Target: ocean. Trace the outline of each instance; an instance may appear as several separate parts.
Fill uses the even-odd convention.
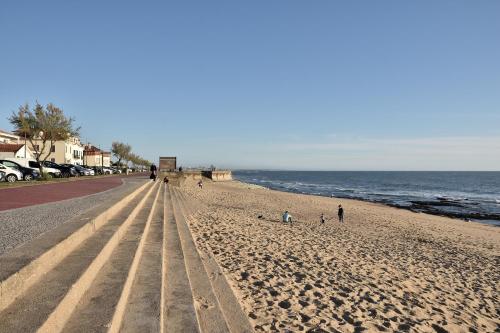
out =
[[[414,211],[446,216],[485,223],[500,226],[500,172],[382,172],[318,171],[282,171],[238,170],[233,172],[233,177],[238,180],[277,190],[298,193],[356,199],[387,204],[391,206],[408,209]]]

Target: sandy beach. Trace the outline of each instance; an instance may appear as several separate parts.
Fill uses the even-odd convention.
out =
[[[359,201],[278,192],[234,181],[215,183],[206,181],[202,190],[192,182],[186,182],[181,188],[191,205],[193,214],[188,221],[199,251],[213,256],[219,264],[256,331],[307,332],[371,332],[376,331],[399,332],[494,332],[499,330],[500,229],[496,227],[407,211],[382,205]],[[281,213],[288,209],[296,221],[291,225],[280,222]],[[338,203],[345,208],[345,223],[340,225],[336,216]],[[323,225],[318,221],[322,212],[328,220]]]

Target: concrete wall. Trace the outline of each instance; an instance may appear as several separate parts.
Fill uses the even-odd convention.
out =
[[[187,179],[197,180],[201,180],[202,179],[202,175],[201,171],[184,171],[180,173],[182,174],[181,175]]]
[[[230,170],[222,170],[218,171],[204,171],[202,172],[205,177],[209,178],[214,181],[227,181],[232,180],[232,174]]]

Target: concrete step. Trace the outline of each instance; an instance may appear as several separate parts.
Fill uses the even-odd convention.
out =
[[[163,332],[168,333],[176,333],[181,332],[192,333],[199,332],[199,328],[193,303],[193,297],[186,270],[185,262],[174,213],[171,197],[170,185],[165,186],[165,193],[164,214],[165,218],[164,231],[163,283],[162,298],[162,315],[161,326]]]
[[[98,269],[96,262],[102,261],[103,255],[109,252],[110,245],[130,222],[137,213],[139,208],[144,201],[143,192],[139,192],[132,200],[128,201],[127,205],[114,214],[113,218],[107,221],[90,236],[71,252],[66,254],[65,258],[56,265],[50,268],[32,285],[21,295],[14,300],[11,304],[0,313],[0,332],[33,332],[37,331],[56,332],[62,328],[62,324],[69,316],[74,306],[72,306],[84,290],[81,282],[91,280],[91,274]],[[152,187],[145,187],[144,192],[150,192]]]
[[[149,185],[145,183],[129,192],[117,191],[111,195],[110,199],[105,201],[102,205],[83,214],[68,222],[5,254],[0,257],[0,312],[7,307],[51,269],[63,260],[70,253],[90,237],[110,220],[111,220],[138,195]]]
[[[75,249],[69,253],[66,253],[65,258],[53,267],[49,268],[42,276],[21,295],[14,300],[10,305],[0,312],[0,332],[35,332],[46,320],[70,291],[75,283],[89,267],[124,222],[133,212],[135,208],[143,199],[137,195],[129,201],[127,206],[115,213],[113,218],[109,220]]]
[[[161,314],[162,274],[163,240],[164,214],[163,202],[164,204],[164,193],[162,188],[157,193],[154,206],[152,208],[145,230],[134,259],[129,275],[113,318],[112,324],[109,333],[118,332],[160,332]]]
[[[213,291],[208,277],[199,254],[193,241],[185,220],[185,215],[178,197],[179,195],[176,189],[171,190],[173,210],[185,260],[185,264],[189,279],[200,329],[204,333],[219,333],[229,332],[228,326],[220,308],[218,301]]]
[[[143,244],[149,228],[159,191],[159,185],[157,185],[151,194],[147,196],[144,205],[126,230],[107,260],[96,274],[94,279],[76,305],[62,331],[67,332],[107,332],[113,325],[113,320],[115,316],[115,326],[117,332],[123,315],[123,309],[118,308],[125,306],[130,292],[130,287],[137,272],[137,264],[142,256]]]
[[[248,319],[248,317],[242,309],[229,283],[223,274],[222,269],[210,253],[201,252],[197,250],[195,243],[192,238],[187,219],[193,219],[193,214],[196,209],[197,204],[187,198],[187,196],[180,189],[174,189],[177,204],[184,226],[185,233],[187,240],[186,248],[190,248],[192,261],[191,265],[193,268],[198,267],[197,271],[199,275],[198,279],[190,277],[192,283],[198,280],[199,288],[205,289],[210,288],[209,297],[217,300],[218,308],[224,318],[225,324],[230,332],[253,332],[253,329]],[[202,331],[207,332],[217,329],[222,332],[223,328],[215,326],[213,323]],[[217,316],[212,317],[207,313],[205,313],[206,319],[209,323],[211,319],[217,321]],[[219,326],[223,325],[219,322]]]

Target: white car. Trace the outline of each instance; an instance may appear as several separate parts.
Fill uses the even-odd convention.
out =
[[[44,166],[43,169],[44,173],[47,173],[53,177],[61,177],[61,171],[57,169]],[[28,167],[38,170],[39,169],[39,165],[36,161],[32,160],[28,162]]]
[[[22,180],[23,179],[23,175],[22,172],[16,169],[8,167],[3,164],[0,163],[0,171],[4,172],[5,174],[4,179],[5,177],[5,181],[10,182],[14,182],[18,180]]]
[[[113,174],[113,172],[110,168],[105,167],[101,170],[103,170],[103,174],[111,174],[109,175]]]

